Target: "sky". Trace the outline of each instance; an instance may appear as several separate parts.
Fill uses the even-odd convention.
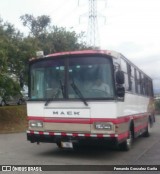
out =
[[[153,78],[155,88],[160,89],[160,9],[160,0],[97,0],[97,22],[98,20],[97,38],[99,44],[102,49],[114,50],[121,53],[144,71],[145,73]],[[87,33],[88,29],[88,11],[89,9],[88,0],[0,0],[0,16],[3,20],[13,24],[19,30],[24,33],[28,32],[27,28],[25,28],[20,20],[20,16],[26,14],[31,14],[36,17],[42,15],[46,15],[51,16],[52,24],[61,27],[65,27],[69,30],[73,30],[77,32],[83,31]]]

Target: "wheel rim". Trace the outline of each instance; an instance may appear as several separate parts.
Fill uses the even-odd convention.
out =
[[[130,149],[132,142],[132,134],[130,130],[129,135],[129,137],[127,139],[127,145]]]

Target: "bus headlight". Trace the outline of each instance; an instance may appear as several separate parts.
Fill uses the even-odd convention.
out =
[[[29,126],[32,128],[42,128],[43,126],[43,122],[41,121],[29,121]]]
[[[96,122],[95,125],[95,129],[104,130],[109,130],[107,131],[113,130],[113,124],[111,123],[105,122],[107,123],[103,122],[104,123],[100,122]]]

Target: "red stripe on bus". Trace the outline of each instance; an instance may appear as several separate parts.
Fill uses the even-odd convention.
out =
[[[91,123],[98,122],[111,122],[115,124],[118,124],[128,122],[130,120],[130,116],[125,116],[127,117],[115,118],[91,118]]]
[[[78,133],[72,133],[72,136],[77,137],[78,135]]]
[[[70,123],[87,124],[93,124],[95,122],[112,122],[113,124],[117,124],[126,123],[130,121],[132,119],[136,120],[137,119],[141,119],[147,116],[148,118],[148,114],[147,113],[145,114],[135,115],[125,116],[117,118],[64,118],[46,117],[29,116],[28,115],[28,120],[39,120],[44,122],[53,123]]]
[[[85,134],[84,133],[85,137],[90,137],[91,134]]]
[[[97,134],[98,139],[99,138],[103,138],[103,134]]]
[[[29,130],[28,129],[27,134],[35,134],[42,135],[57,136],[69,136],[80,137],[84,137],[82,136],[87,137],[92,137],[103,138],[110,137],[114,138],[112,137],[116,137],[118,136],[114,134],[110,134],[106,136],[106,134],[96,134],[82,133],[80,134],[76,133],[72,133],[58,132],[59,133],[55,132],[50,132],[36,131]]]
[[[51,136],[54,136],[55,135],[54,132],[49,132],[50,137]]]
[[[76,119],[72,118],[66,118],[68,119],[64,118],[44,118],[43,120],[44,122],[57,123],[73,123],[86,124],[90,124],[90,119],[86,118],[88,119],[74,118]]]
[[[34,130],[33,132],[31,129],[30,134],[34,134]]]
[[[42,135],[43,135],[44,132],[43,131],[39,131],[39,134]]]
[[[118,124],[127,122],[131,119],[130,118],[129,116],[124,118],[118,118],[114,119],[110,118],[85,118],[87,119],[81,118],[57,118],[45,117],[47,118],[43,117],[30,116],[29,115],[28,120],[39,120],[44,122],[53,123],[72,123],[87,124],[93,124],[95,122],[111,122],[115,124]]]
[[[145,117],[149,117],[148,116],[147,112],[146,114],[142,115],[133,116],[133,118],[134,120],[139,119],[141,119]]]
[[[46,117],[42,117],[32,116],[28,116],[28,120],[37,120],[44,121],[44,118]]]
[[[129,134],[128,130],[127,132],[120,134],[118,134],[118,140],[121,140],[127,138]]]
[[[109,136],[114,138],[115,136],[115,134],[109,134],[111,135]]]
[[[103,54],[110,55],[111,53],[111,51],[107,50],[84,50],[80,51],[76,51],[64,52],[55,53],[47,55],[46,57],[50,57],[63,56],[64,54],[64,56],[68,55],[72,55],[87,54]]]
[[[137,132],[141,129],[145,128],[146,126],[147,128],[148,123],[144,123],[146,124],[140,125],[134,128],[134,131]]]
[[[47,118],[43,117],[35,117],[31,116],[27,118],[29,119],[27,120],[39,120],[44,122],[53,123],[72,123],[87,124],[91,124],[91,123],[90,119],[86,118],[88,119],[78,118],[55,118],[45,117]]]
[[[61,134],[62,136],[66,136],[66,133],[62,132]]]

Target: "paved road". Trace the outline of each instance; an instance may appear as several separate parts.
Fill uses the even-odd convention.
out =
[[[134,143],[132,148],[129,152],[125,152],[113,150],[105,148],[99,148],[95,147],[85,148],[80,149],[77,151],[70,149],[58,149],[55,144],[42,143],[39,145],[30,143],[26,139],[26,133],[4,134],[0,134],[0,164],[7,165],[5,164],[18,165],[42,165],[40,164],[49,165],[77,165],[81,164],[87,165],[85,164],[92,165],[107,165],[111,164],[118,165],[137,165],[135,164],[143,165],[147,165],[151,164],[156,165],[160,164],[160,116],[156,117],[157,122],[156,122],[149,138],[139,137]],[[58,173],[72,173],[70,172],[63,172],[59,171]],[[100,173],[114,173],[112,172],[97,172]],[[85,172],[75,172],[78,173],[87,173]],[[89,173],[98,173],[96,172],[86,172]],[[123,172],[116,172],[119,173],[125,173]],[[44,173],[49,173],[48,171]],[[152,172],[146,172],[148,173],[152,173]],[[145,172],[141,172],[142,173],[147,173]],[[49,172],[52,173],[54,172]]]

